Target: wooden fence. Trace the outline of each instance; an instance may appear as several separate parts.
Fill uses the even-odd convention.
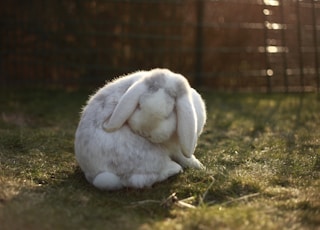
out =
[[[34,0],[30,1],[2,0],[0,6],[1,37],[0,42],[0,86],[45,87],[64,87],[75,88],[87,86],[95,87],[116,76],[140,69],[150,69],[156,67],[167,67],[188,77],[192,85],[220,90],[245,91],[278,91],[282,92],[311,91],[319,91],[320,78],[319,73],[320,1],[314,0],[173,0],[74,0],[64,1]]]

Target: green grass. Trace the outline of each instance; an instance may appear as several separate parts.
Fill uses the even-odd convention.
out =
[[[2,91],[0,101],[0,224],[2,230],[13,229],[211,229],[320,229],[320,105],[319,96],[312,94],[301,95],[297,94],[231,94],[203,92],[208,108],[208,121],[204,132],[199,141],[196,154],[206,167],[206,171],[188,170],[148,189],[137,190],[125,189],[114,192],[100,191],[90,186],[85,180],[75,160],[73,150],[74,133],[78,122],[80,109],[87,99],[88,92],[26,91],[18,92]],[[172,193],[176,193],[176,198],[166,200]]]

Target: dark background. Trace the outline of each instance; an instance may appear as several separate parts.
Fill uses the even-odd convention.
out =
[[[117,1],[105,0],[32,0],[28,1],[2,0],[0,4],[0,81],[1,87],[59,88],[72,89],[101,86],[107,80],[117,76],[141,69],[150,69],[156,67],[164,67],[185,75],[194,87],[203,87],[223,91],[286,92],[319,91],[319,75],[320,1],[312,0],[240,0],[170,0],[121,0]]]

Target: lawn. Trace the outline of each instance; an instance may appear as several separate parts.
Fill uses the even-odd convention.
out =
[[[147,229],[314,229],[320,229],[320,105],[319,94],[242,94],[203,92],[208,108],[208,121],[195,153],[207,168],[204,172],[188,169],[182,173],[150,188],[141,190],[127,189],[113,192],[99,191],[86,182],[74,158],[73,146],[74,134],[79,118],[79,113],[90,92],[34,91],[14,91],[4,90],[0,94],[0,229]]]

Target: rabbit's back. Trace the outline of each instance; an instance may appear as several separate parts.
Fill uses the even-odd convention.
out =
[[[77,160],[81,168],[85,173],[88,180],[92,182],[92,179],[99,173],[105,171],[109,171],[113,172],[124,179],[129,175],[148,172],[149,173],[157,173],[162,169],[166,161],[168,160],[161,146],[155,146],[144,138],[133,133],[127,126],[123,126],[121,129],[112,133],[107,133],[102,130],[91,130],[89,129],[85,132],[77,132],[76,135],[75,151]],[[151,148],[153,152],[149,152]]]

